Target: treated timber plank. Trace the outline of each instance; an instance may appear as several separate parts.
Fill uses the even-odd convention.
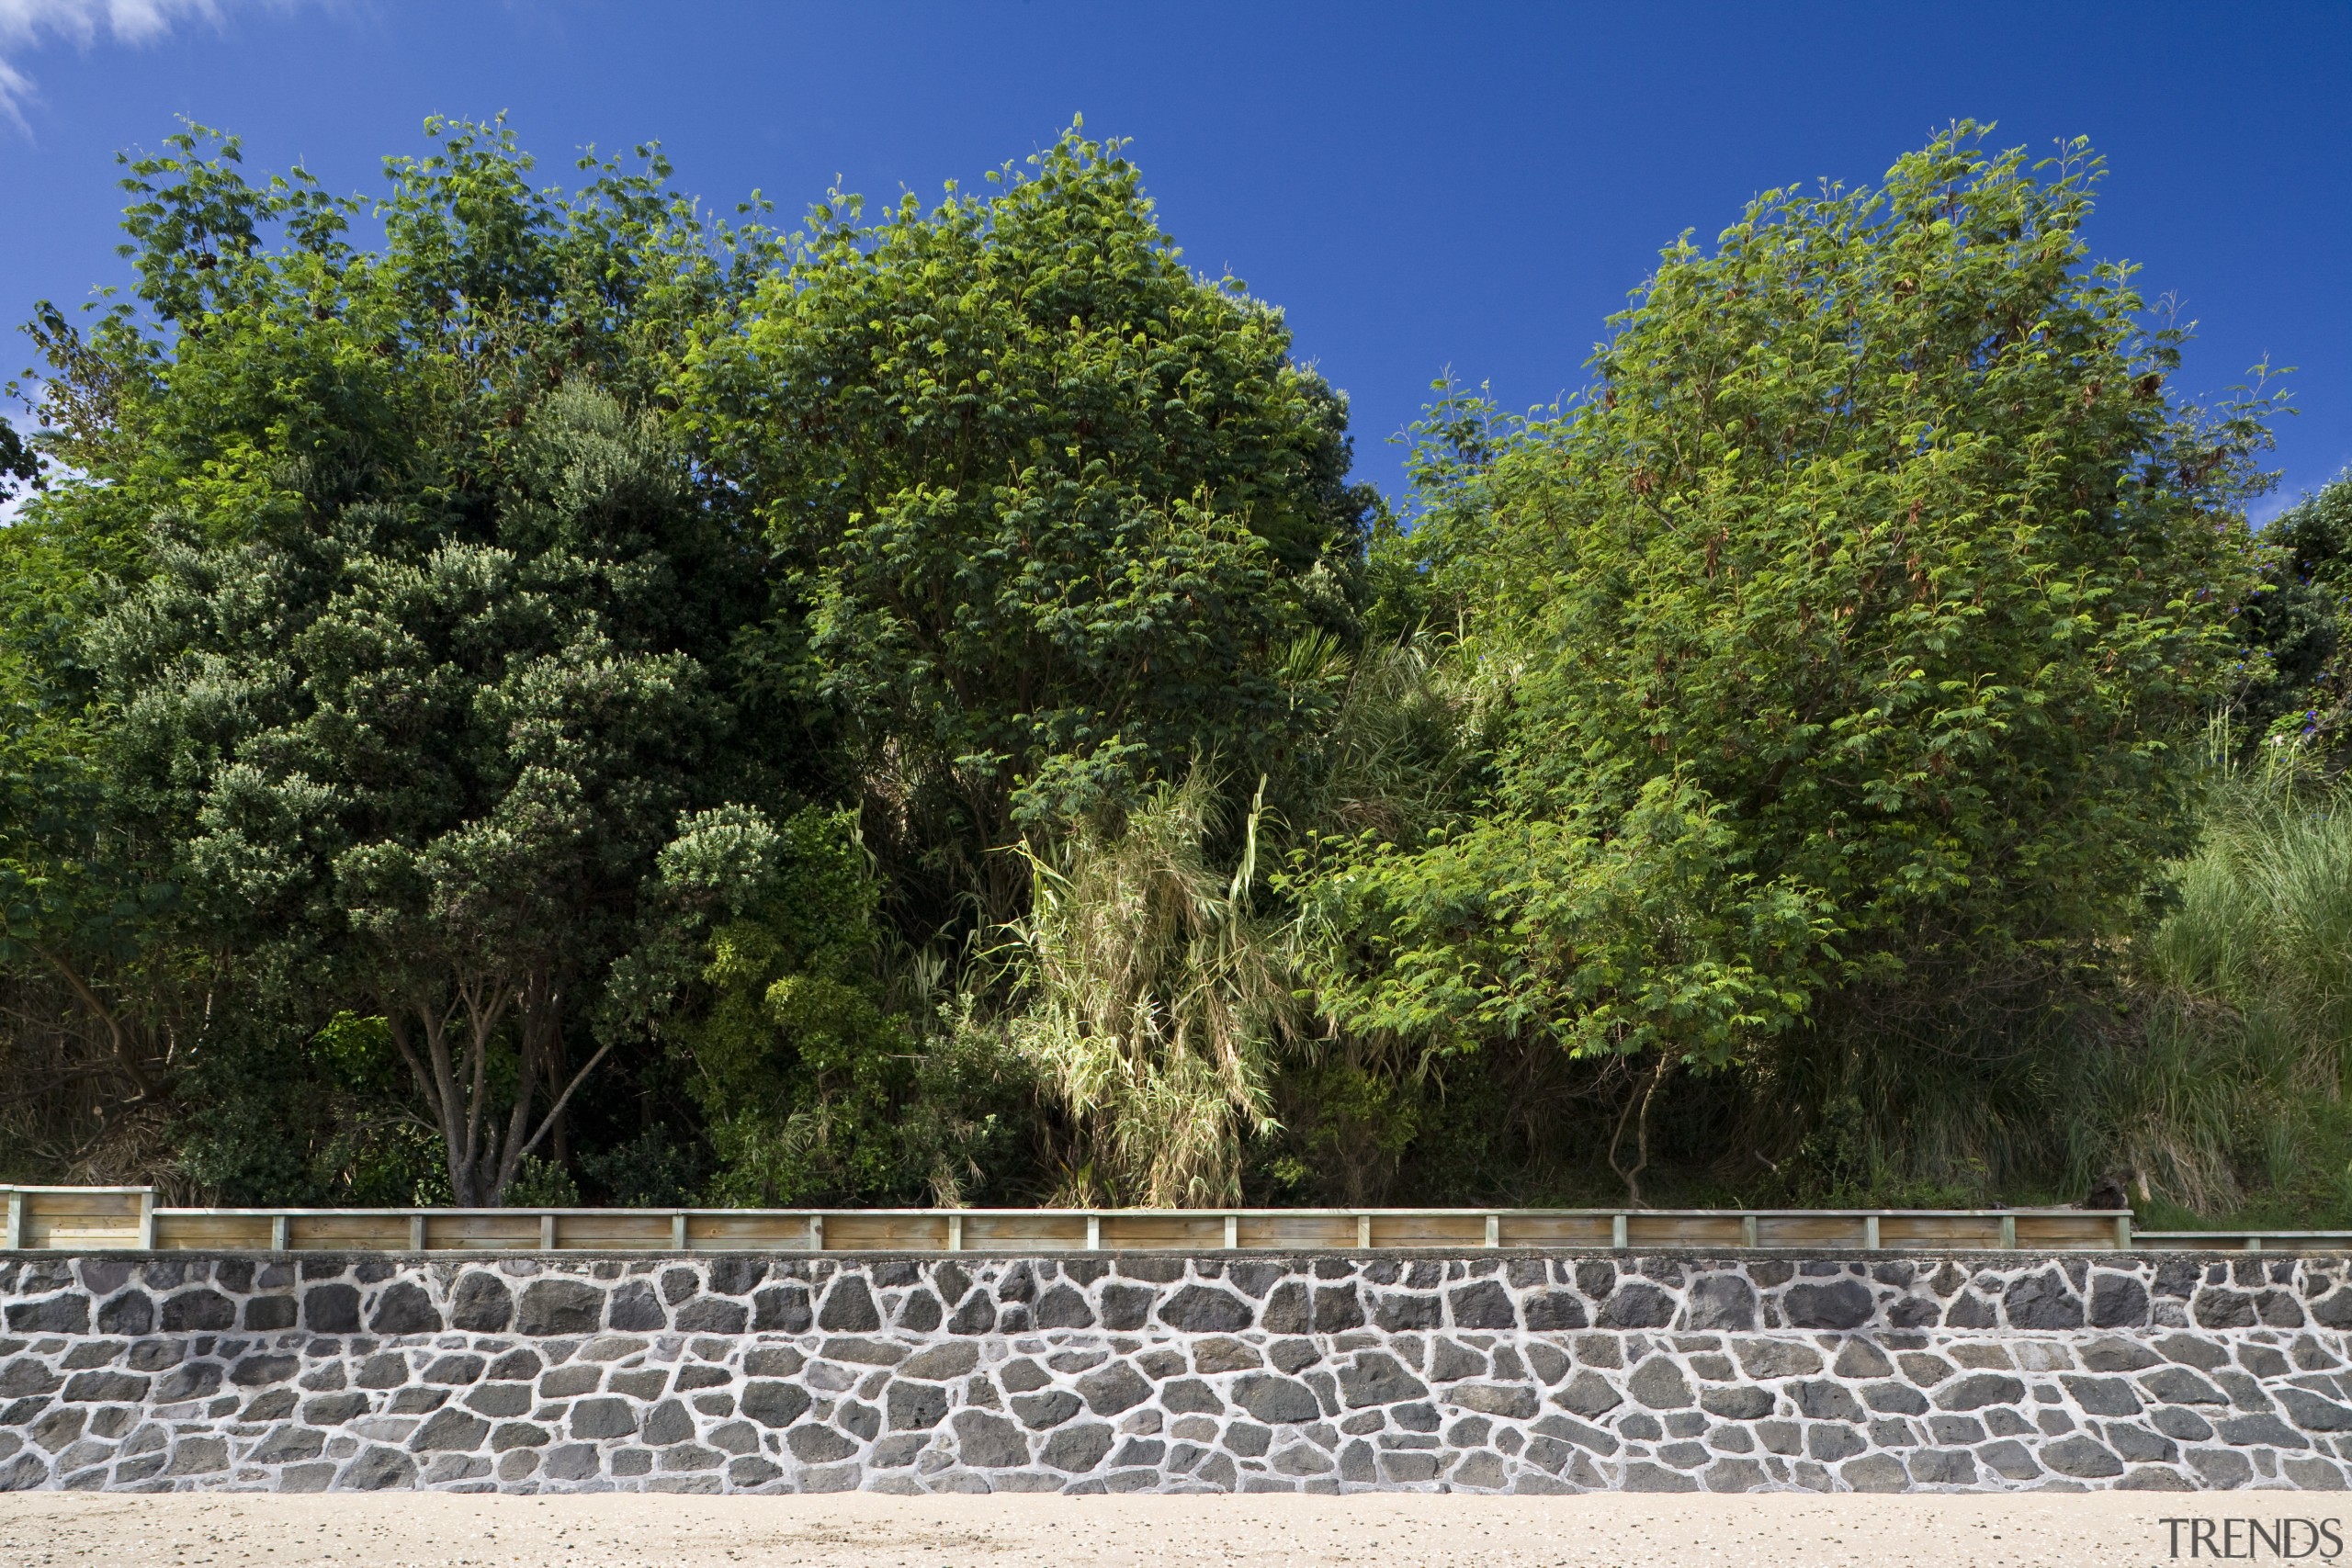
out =
[[[317,1251],[405,1250],[409,1247],[411,1225],[408,1214],[395,1212],[373,1213],[299,1213],[288,1214],[288,1240],[291,1249]]]
[[[21,1227],[23,1247],[28,1249],[136,1249],[141,1238],[141,1201],[149,1189],[87,1189],[25,1188]]]
[[[2352,1251],[2352,1231],[2232,1230],[2228,1231],[2160,1231],[2134,1232],[2134,1246],[2190,1250],[2245,1250],[2251,1240],[2278,1245],[2282,1249],[2310,1251]]]
[[[156,1213],[154,1245],[157,1250],[263,1250],[271,1247],[272,1216],[261,1213],[162,1210]]]
[[[1757,1214],[1757,1245],[1763,1248],[1807,1247],[1860,1247],[1865,1235],[1860,1215],[1842,1213],[1770,1213]]]
[[[1376,1248],[1441,1248],[1484,1247],[1484,1215],[1477,1213],[1383,1213],[1375,1212],[1369,1215],[1370,1247]],[[1245,1215],[1242,1226],[1246,1232],[1249,1221]]]
[[[903,1212],[829,1212],[825,1217],[825,1244],[828,1250],[945,1250],[948,1227],[944,1212],[907,1213]]]
[[[567,1211],[561,1215],[558,1232],[558,1248],[563,1250],[677,1250],[673,1213],[665,1211],[607,1210],[604,1211]]]
[[[424,1215],[424,1250],[542,1250],[543,1228],[539,1214],[529,1210],[508,1213],[462,1212]]]
[[[1651,1212],[1627,1214],[1627,1245],[1633,1247],[1738,1247],[1745,1243],[1741,1216],[1736,1213],[1708,1214]]]
[[[1287,1248],[1343,1249],[1355,1246],[1356,1227],[1352,1213],[1304,1211],[1291,1213],[1260,1211],[1243,1213],[1238,1222],[1239,1247],[1246,1249],[1281,1249]],[[1478,1215],[1471,1215],[1472,1224],[1480,1223]]]
[[[1085,1216],[1073,1212],[1040,1211],[1019,1213],[1001,1211],[967,1211],[964,1217],[963,1244],[967,1250],[1016,1251],[1033,1248],[1040,1250],[1082,1250],[1086,1238]]]
[[[29,1250],[136,1250],[140,1240],[136,1225],[125,1226],[99,1218],[67,1213],[44,1216],[37,1221],[28,1220],[25,1227],[23,1246]]]
[[[687,1215],[688,1249],[701,1251],[809,1251],[812,1231],[807,1213],[748,1211],[697,1211]]]
[[[2086,1211],[2059,1212],[2019,1211],[2014,1215],[2016,1246],[2026,1249],[2052,1248],[2067,1250],[2109,1250],[2115,1244],[2112,1218],[2102,1213]]]
[[[1219,1249],[1225,1247],[1225,1215],[1215,1212],[1192,1214],[1129,1213],[1107,1212],[1101,1216],[1101,1245],[1106,1250],[1192,1249]]]
[[[1989,1248],[1998,1245],[1999,1232],[1997,1217],[1973,1213],[1932,1214],[1897,1213],[1880,1217],[1881,1246],[1890,1248],[1911,1247],[1973,1248]]]

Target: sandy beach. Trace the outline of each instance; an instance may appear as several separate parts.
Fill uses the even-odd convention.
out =
[[[2063,1564],[2075,1568],[2190,1561],[2195,1531],[2166,1527],[2166,1517],[2330,1520],[2347,1541],[2344,1499],[2302,1492],[2195,1495],[1681,1495],[1510,1498],[1401,1495],[1344,1496],[892,1497],[485,1496],[440,1494],[90,1495],[37,1492],[0,1497],[0,1562],[14,1568],[112,1562],[138,1568],[241,1568],[292,1564],[391,1568],[710,1568],[737,1564],[829,1568],[955,1568],[1020,1562],[1072,1565],[1321,1564],[1730,1565],[1794,1568]],[[2245,1525],[2231,1535],[2235,1556],[2251,1556]],[[2301,1526],[2294,1545],[2326,1562],[2332,1541],[2309,1551]]]

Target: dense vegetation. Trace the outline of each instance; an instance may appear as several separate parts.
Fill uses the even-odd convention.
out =
[[[2066,1198],[2119,1177],[2152,1213],[2351,1217],[2352,798],[2334,780],[2352,724],[2352,483],[2250,530],[2269,402],[2192,403],[2172,385],[2183,341],[2087,237],[2099,164],[2086,147],[2035,166],[1962,124],[1863,188],[1765,192],[1713,245],[1668,248],[1566,405],[1517,417],[1448,385],[1427,412],[1401,504],[1353,481],[1346,400],[1298,358],[1278,310],[1184,265],[1120,149],[1070,134],[983,189],[881,213],[831,193],[796,231],[709,215],[650,149],[547,189],[503,126],[434,122],[377,204],[328,195],[308,174],[247,178],[236,141],[195,128],[128,167],[128,294],[34,314],[29,436],[0,446],[0,483],[25,492],[0,539],[0,1179],[153,1179],[178,1196],[239,1202],[960,1203],[1962,1201]]]

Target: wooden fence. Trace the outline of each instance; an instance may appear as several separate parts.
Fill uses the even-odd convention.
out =
[[[1899,1249],[2116,1250],[2134,1245],[2129,1212],[2056,1209],[1996,1211],[1336,1210],[848,1210],[574,1209],[416,1210],[187,1209],[157,1207],[148,1188],[0,1187],[6,1202],[6,1250],[506,1252],[1034,1252],[1160,1250],[1761,1249],[1820,1251]]]
[[[2284,1253],[2352,1252],[2352,1230],[2232,1230],[2198,1231],[2134,1231],[2134,1245],[2148,1250],[2213,1250],[2273,1251]]]

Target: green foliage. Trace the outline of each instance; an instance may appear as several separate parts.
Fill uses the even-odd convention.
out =
[[[1804,1049],[1829,988],[1896,985],[1923,964],[1963,967],[2090,943],[2141,924],[2163,860],[2190,844],[2194,759],[2180,748],[2231,676],[2233,612],[2251,589],[2241,502],[2265,435],[2255,406],[2205,419],[2165,395],[2180,333],[2145,328],[2125,268],[2089,263],[2082,231],[2099,164],[2078,146],[2055,166],[1981,152],[1967,124],[1896,164],[1879,190],[1766,193],[1710,254],[1678,243],[1595,358],[1594,389],[1570,414],[1515,423],[1460,398],[1435,412],[1420,461],[1426,561],[1480,660],[1510,672],[1490,808],[1428,843],[1369,841],[1329,877],[1340,947],[1326,987],[1340,1018],[1450,1042],[1543,1031],[1577,1053],[1650,1053],[1644,1109],[1668,1070],[1753,1059],[1770,1041]]]
[[[702,1162],[695,1149],[679,1146],[662,1127],[651,1127],[626,1142],[582,1154],[578,1160],[582,1171],[608,1203],[620,1207],[682,1207],[696,1202],[703,1178]]]
[[[1865,190],[1768,191],[1710,248],[1678,242],[1597,351],[1588,394],[1520,419],[1446,386],[1423,424],[1407,517],[1349,479],[1345,400],[1295,359],[1279,311],[1184,265],[1120,147],[1069,133],[984,190],[864,216],[836,192],[790,237],[706,219],[650,147],[549,189],[503,126],[435,122],[372,209],[296,171],[248,178],[236,141],[194,127],[126,166],[128,286],[78,314],[37,308],[38,430],[0,429],[0,1174],[160,1179],[176,1195],[273,1203],[1588,1202],[1603,1199],[1929,1203],[2060,1194],[2127,1164],[2161,1210],[2352,1215],[2351,999],[2335,971],[2352,924],[2352,809],[2325,774],[2343,748],[2352,480],[2247,535],[2267,400],[2199,410],[2168,390],[2183,337],[2087,247],[2097,163],[2079,144],[2033,168],[1961,123]],[[2194,744],[2217,707],[2245,741]]]
[[[332,1020],[314,1042],[282,1027],[218,1032],[178,1079],[172,1163],[163,1174],[168,1185],[208,1201],[233,1204],[298,1203],[330,1207],[408,1206],[450,1202],[453,1196],[439,1134],[400,1103],[400,1068],[382,1021],[344,1013]]]
[[[1370,496],[1348,483],[1343,401],[1291,359],[1287,327],[1234,281],[1196,278],[1160,231],[1134,165],[1073,130],[980,197],[953,190],[928,213],[910,196],[867,228],[849,197],[816,209],[789,269],[767,277],[738,321],[698,341],[684,384],[692,421],[726,468],[743,475],[777,558],[785,607],[764,644],[776,679],[820,694],[844,717],[875,840],[910,931],[925,936],[970,897],[991,920],[1017,916],[1026,897],[1020,862],[1000,853],[1022,829],[1080,816],[1203,750],[1253,762],[1296,723],[1272,661],[1295,629],[1319,622],[1340,628]]]
[[[1743,1041],[1786,1027],[1801,1011],[1818,975],[1808,962],[1828,932],[1816,899],[1792,880],[1758,888],[1723,808],[1680,779],[1653,779],[1606,836],[1557,821],[1487,822],[1403,854],[1386,843],[1332,878],[1333,923],[1358,935],[1379,982],[1362,987],[1334,983],[1327,996],[1336,1017],[1355,1027],[1430,1039],[1443,1048],[1472,1048],[1483,1033],[1548,1033],[1575,1055],[1664,1053],[1710,1069],[1728,1064]]]
[[[577,1181],[562,1166],[537,1156],[526,1156],[504,1194],[504,1201],[522,1207],[575,1208],[581,1206],[581,1193]]]
[[[276,1015],[299,1027],[308,995],[342,995],[378,1015],[447,1151],[449,1185],[461,1202],[495,1202],[593,1065],[584,1027],[606,964],[634,940],[635,897],[677,817],[729,777],[729,710],[710,667],[747,607],[740,550],[669,434],[621,400],[658,385],[684,321],[727,288],[735,237],[702,225],[651,157],[641,174],[603,166],[576,197],[531,189],[528,161],[499,128],[432,124],[433,155],[392,162],[381,253],[359,253],[340,238],[356,204],[322,196],[305,175],[247,184],[234,146],[193,130],[131,168],[130,254],[150,318],[119,306],[85,340],[51,311],[37,333],[51,354],[43,443],[80,472],[37,502],[28,527],[73,542],[139,531],[141,578],[74,637],[96,761],[119,793],[112,815],[174,846],[169,870],[199,940],[236,950]]]
[[[0,419],[0,502],[6,502],[22,488],[37,481],[41,471],[37,453],[28,446],[14,426]]]
[[[2347,602],[2352,602],[2352,476],[2344,476],[2279,514],[2262,533],[2267,550],[2263,591],[2247,610],[2252,650],[2236,705],[2240,734],[2249,745],[2267,740],[2291,741],[2340,765],[2347,726],[2352,726],[2352,672],[2346,670]]]
[[[775,827],[754,809],[730,807],[692,817],[661,855],[658,896],[667,914],[654,939],[623,967],[623,993],[649,998],[654,1030],[689,1066],[692,1092],[704,1112],[716,1167],[707,1190],[718,1202],[762,1204],[950,1201],[984,1184],[1008,1142],[1003,1089],[964,1040],[918,1037],[919,1021],[891,1010],[878,963],[877,886],[867,857],[843,817],[808,808]]]

